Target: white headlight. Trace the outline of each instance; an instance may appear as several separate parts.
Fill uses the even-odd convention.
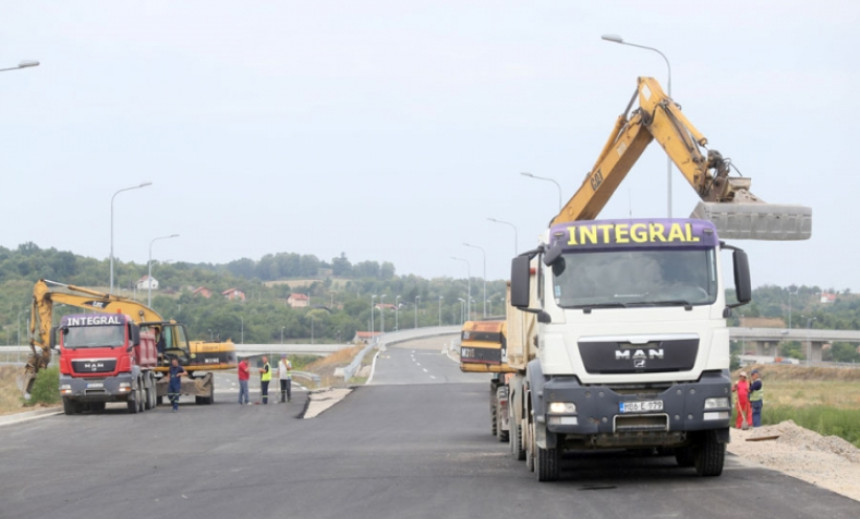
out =
[[[548,407],[548,414],[576,414],[576,405],[571,402],[551,402]]]
[[[707,398],[704,403],[704,409],[711,409],[726,408],[730,407],[729,404],[729,399],[726,397]]]

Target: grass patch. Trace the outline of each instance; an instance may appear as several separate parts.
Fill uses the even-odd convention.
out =
[[[766,406],[763,409],[762,423],[766,425],[779,423],[788,420],[792,420],[798,425],[804,428],[815,431],[824,436],[833,435],[841,437],[860,449],[860,410],[851,410],[820,406],[795,409],[787,406]]]

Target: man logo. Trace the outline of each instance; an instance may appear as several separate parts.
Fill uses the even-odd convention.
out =
[[[644,364],[645,359],[652,360],[662,360],[664,357],[664,350],[661,348],[657,349],[650,349],[646,350],[640,349],[633,350],[631,349],[615,350],[615,360],[629,360],[640,361]]]

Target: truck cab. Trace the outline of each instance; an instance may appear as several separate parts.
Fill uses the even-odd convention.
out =
[[[720,250],[733,249],[720,242],[712,222],[690,219],[579,221],[552,225],[539,249],[513,260],[510,305],[537,315],[537,325],[529,341],[536,346],[526,369],[527,415],[535,456],[541,456],[546,478],[556,478],[559,454],[567,449],[634,448],[675,448],[679,459],[693,460],[701,475],[721,474],[731,412],[731,382],[729,376],[729,336],[725,321],[735,303],[727,303]],[[738,305],[750,300],[749,270],[745,252],[734,248],[733,267]]]
[[[153,405],[155,396],[153,371],[158,361],[154,334],[140,329],[129,316],[122,314],[74,314],[63,317],[58,328],[58,346],[60,353],[60,390],[66,414],[72,414],[85,409],[102,410],[107,402],[127,402],[130,412],[137,412]]]

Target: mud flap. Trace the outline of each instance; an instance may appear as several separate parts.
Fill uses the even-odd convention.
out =
[[[744,202],[699,202],[691,214],[691,218],[708,220],[714,223],[720,238],[729,239],[743,239],[777,241],[805,240],[811,238],[812,212],[810,207],[795,205],[772,204],[754,201]]]

